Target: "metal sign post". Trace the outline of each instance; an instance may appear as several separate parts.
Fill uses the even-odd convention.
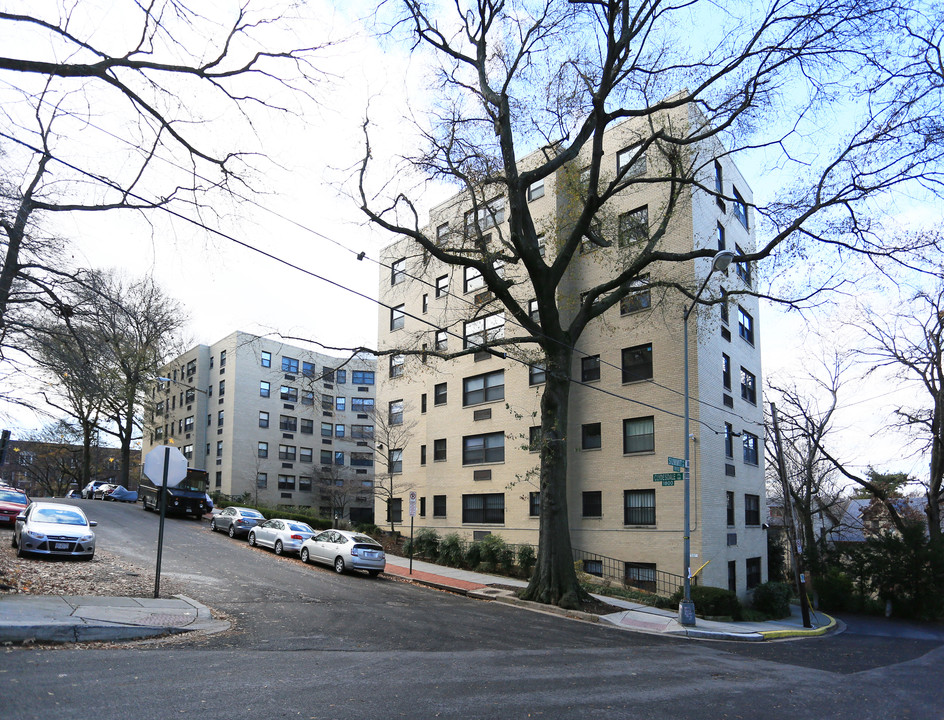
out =
[[[162,472],[162,486],[160,508],[160,515],[155,577],[154,596],[155,599],[159,598],[164,526],[165,521],[167,488],[170,447],[165,445],[164,452],[164,460]]]
[[[187,474],[187,460],[180,450],[171,446],[157,446],[145,455],[143,472],[156,485],[160,475],[161,489],[160,516],[154,594],[155,599],[159,598],[164,526],[166,512],[167,492],[168,487],[177,487]]]
[[[416,513],[416,503],[417,495],[415,491],[411,491],[409,495],[409,512],[411,519],[410,550],[409,561],[410,559],[409,570],[409,574],[412,575],[413,549],[414,521]]]

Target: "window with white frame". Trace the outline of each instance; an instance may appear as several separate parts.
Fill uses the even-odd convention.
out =
[[[467,406],[504,399],[504,369],[463,379],[463,407]]]
[[[393,331],[398,330],[403,328],[405,323],[405,304],[400,304],[390,309],[390,330]]]
[[[391,449],[389,456],[389,473],[402,473],[403,469],[403,449]]]
[[[448,330],[437,330],[435,334],[435,350],[440,351],[444,351],[448,349]]]
[[[389,402],[388,421],[390,425],[398,425],[403,423],[403,419],[404,403],[402,399]]]
[[[496,313],[464,323],[464,348],[481,345],[504,337],[504,313]]]
[[[448,294],[449,286],[449,274],[437,277],[436,282],[435,297],[439,298]]]
[[[739,306],[738,309],[738,330],[740,337],[752,345],[754,345],[754,322],[752,316]]]
[[[530,202],[543,197],[545,193],[544,179],[540,179],[530,184],[527,190],[527,200]]]
[[[405,362],[405,356],[401,354],[390,355],[389,366],[389,376],[393,378],[402,376]]]
[[[392,262],[390,267],[391,271],[391,280],[390,282],[391,286],[401,283],[406,279],[405,273],[406,259],[402,258]]]
[[[627,419],[623,420],[623,450],[624,454],[651,452],[655,450],[654,416]]]
[[[618,222],[618,242],[621,247],[625,247],[634,243],[649,240],[649,232],[648,206],[642,206],[620,215]]]
[[[464,267],[464,293],[472,292],[481,288],[485,285],[484,279],[479,270],[473,267]]]
[[[617,152],[616,157],[617,173],[625,172],[624,178],[633,177],[643,174],[647,171],[646,153],[642,149],[642,145],[637,143]]]

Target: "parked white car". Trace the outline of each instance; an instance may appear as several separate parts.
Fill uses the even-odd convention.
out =
[[[300,556],[304,564],[310,561],[325,563],[334,567],[335,571],[340,574],[347,569],[366,570],[373,578],[385,569],[385,554],[382,546],[369,536],[359,533],[343,530],[327,530],[305,541],[302,545]]]
[[[281,555],[286,552],[295,553],[299,552],[304,541],[312,537],[316,533],[311,527],[304,523],[297,521],[285,519],[270,519],[249,531],[248,542],[252,547],[257,545],[273,549],[276,555]]]
[[[33,502],[17,516],[11,545],[17,549],[18,558],[33,553],[46,555],[67,556],[88,560],[93,558],[95,550],[95,533],[90,529],[98,525],[95,521],[89,521],[81,509],[75,506],[57,503]]]

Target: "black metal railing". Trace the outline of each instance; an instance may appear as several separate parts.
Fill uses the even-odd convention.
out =
[[[625,585],[668,597],[682,587],[684,580],[682,576],[655,569],[648,565],[623,561],[573,548],[573,560],[582,564],[584,572]],[[692,585],[697,585],[697,578],[692,578]]]

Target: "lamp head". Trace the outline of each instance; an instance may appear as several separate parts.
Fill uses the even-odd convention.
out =
[[[714,255],[713,262],[712,271],[726,271],[736,254],[730,250],[722,250]]]

